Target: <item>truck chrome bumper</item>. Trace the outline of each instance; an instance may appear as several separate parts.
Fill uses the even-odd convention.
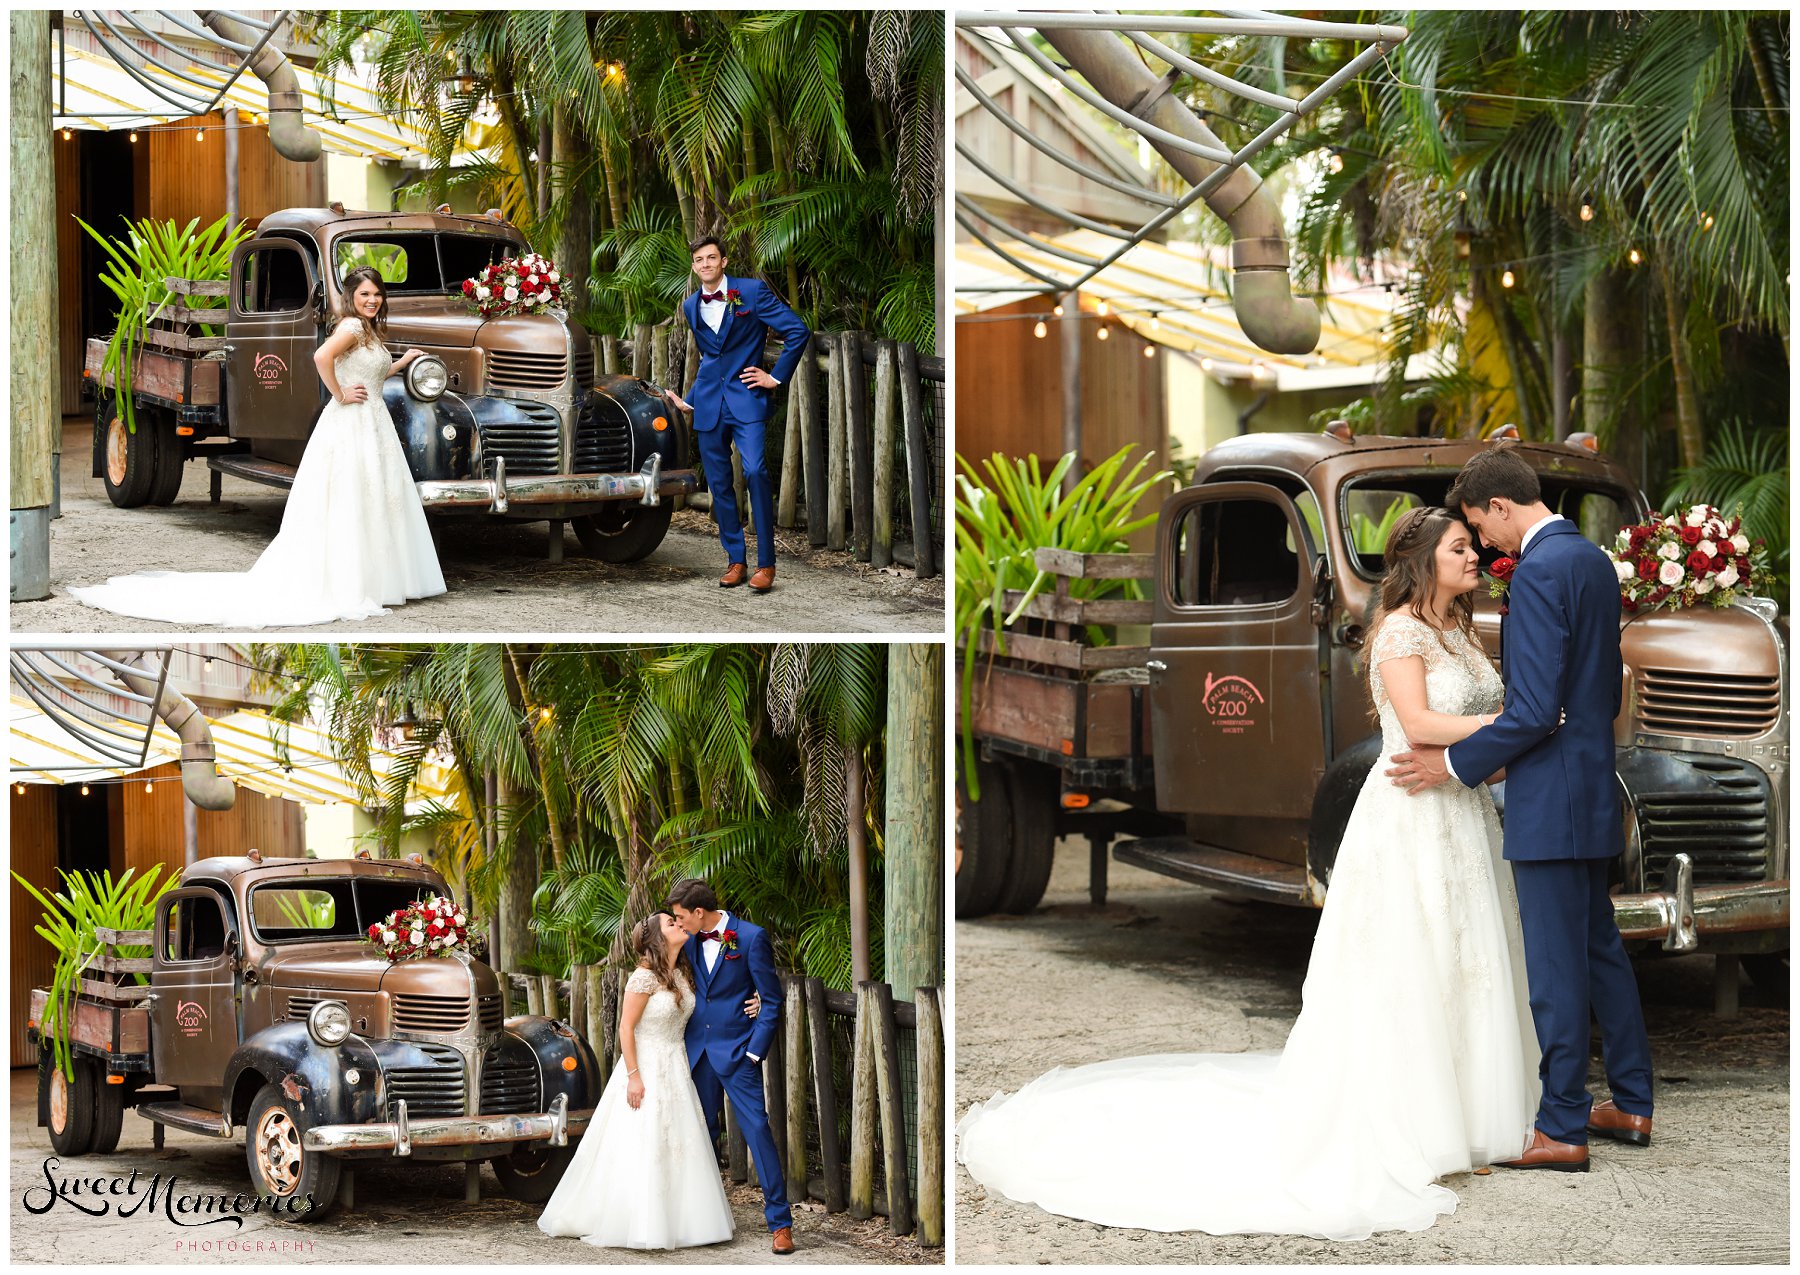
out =
[[[1622,937],[1628,940],[1660,940],[1664,950],[1688,953],[1699,949],[1701,936],[1785,929],[1789,926],[1789,882],[1780,881],[1694,887],[1692,861],[1684,854],[1678,854],[1667,870],[1663,891],[1614,897],[1614,912]]]
[[[698,487],[698,474],[692,469],[662,471],[660,455],[653,453],[638,472],[625,474],[587,474],[532,476],[508,479],[503,457],[492,460],[493,476],[487,479],[433,480],[415,484],[426,510],[489,511],[505,515],[511,506],[597,503],[630,500],[649,506],[660,504],[663,496],[692,494]]]
[[[302,1139],[305,1150],[323,1152],[379,1150],[390,1149],[398,1156],[409,1156],[415,1146],[458,1146],[547,1140],[551,1146],[566,1146],[569,1135],[585,1132],[593,1110],[569,1112],[566,1095],[556,1095],[546,1113],[409,1119],[404,1100],[398,1101],[395,1121],[353,1125],[325,1125],[306,1130]]]

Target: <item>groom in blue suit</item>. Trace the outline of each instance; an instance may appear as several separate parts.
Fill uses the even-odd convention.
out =
[[[765,458],[766,426],[772,392],[789,379],[800,362],[811,333],[806,324],[763,281],[725,276],[726,259],[718,239],[709,236],[696,242],[691,249],[692,268],[702,286],[684,301],[683,313],[695,336],[702,357],[689,403],[672,394],[676,406],[691,413],[728,567],[720,587],[736,587],[746,581],[746,548],[733,477],[730,448],[737,446],[757,531],[758,567],[747,579],[753,591],[763,593],[772,589],[775,572],[774,510]],[[761,368],[765,340],[772,329],[785,343],[772,372]]]
[[[768,1124],[763,1096],[761,1063],[776,1035],[784,992],[775,970],[769,937],[763,929],[721,909],[715,893],[705,881],[689,877],[672,886],[668,903],[678,922],[691,936],[683,950],[696,976],[696,1004],[686,1028],[686,1047],[695,1085],[715,1143],[719,1134],[722,1096],[729,1096],[733,1113],[748,1146],[765,1200],[765,1216],[772,1235],[772,1251],[780,1256],[793,1253],[792,1214],[786,1198],[783,1162]],[[760,1009],[754,1021],[745,1017],[744,1005],[754,991],[760,997]]]
[[[1531,1005],[1541,1050],[1542,1097],[1534,1132],[1523,1156],[1508,1167],[1587,1171],[1589,1133],[1645,1146],[1651,1137],[1652,1077],[1649,1045],[1633,971],[1617,926],[1608,887],[1608,863],[1623,847],[1615,774],[1613,725],[1621,706],[1620,600],[1617,573],[1607,555],[1543,503],[1537,473],[1509,446],[1484,451],[1466,463],[1447,497],[1484,543],[1515,559],[1501,631],[1504,706],[1497,719],[1446,750],[1419,748],[1395,756],[1395,782],[1415,792],[1451,777],[1470,787],[1505,769],[1508,795],[1504,823],[1504,858],[1512,863],[1518,896]],[[1599,1021],[1611,1099],[1593,1105],[1586,1089],[1591,1016]]]

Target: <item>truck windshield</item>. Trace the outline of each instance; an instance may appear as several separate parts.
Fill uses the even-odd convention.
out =
[[[469,233],[391,231],[338,239],[332,249],[339,286],[347,273],[362,266],[374,267],[392,294],[402,295],[459,293],[462,283],[488,265],[524,250],[518,245],[502,237]]]
[[[416,900],[441,891],[431,883],[342,876],[334,879],[307,878],[261,883],[252,887],[248,898],[251,928],[258,941],[271,944],[307,940],[362,937],[373,923]]]
[[[1358,574],[1369,579],[1378,579],[1384,569],[1383,549],[1393,524],[1409,510],[1422,504],[1441,505],[1453,475],[1441,472],[1381,473],[1345,485],[1340,494],[1340,518],[1349,558]],[[1619,528],[1637,520],[1645,510],[1636,494],[1578,475],[1539,474],[1545,503],[1552,511],[1572,520],[1589,540],[1610,549]],[[1482,545],[1483,567],[1499,555]]]

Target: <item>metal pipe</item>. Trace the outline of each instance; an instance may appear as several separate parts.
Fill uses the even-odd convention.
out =
[[[1043,32],[1069,30],[1116,32],[1128,25],[1133,29],[1172,33],[1243,35],[1354,41],[1376,41],[1395,45],[1407,39],[1408,29],[1395,26],[1314,21],[1285,17],[1262,19],[1221,19],[1174,16],[1150,13],[1122,14],[1115,12],[1035,11],[981,11],[957,10],[954,21],[959,28],[1031,27]]]
[[[164,682],[155,704],[155,710],[182,742],[180,767],[184,794],[195,807],[214,811],[230,810],[235,803],[236,789],[232,781],[219,773],[209,724],[194,703]],[[144,662],[149,657],[143,652],[113,651],[106,653],[121,664],[137,669],[135,673],[120,672],[119,676],[131,689],[142,696],[156,693],[156,684]]]
[[[224,149],[225,209],[228,228],[234,228],[239,221],[240,207],[239,162],[239,112],[235,106],[227,106],[223,112],[225,142]]]
[[[266,86],[268,93],[268,136],[277,153],[294,162],[316,161],[323,152],[319,133],[304,126],[301,95],[297,74],[283,53],[272,43],[265,43],[250,59],[250,68]],[[216,36],[252,47],[257,43],[252,32],[233,17],[221,11],[197,11],[197,16]]]
[[[1048,214],[1075,226],[1134,244],[1138,237],[1119,227],[1085,217],[1044,200],[996,170],[959,139],[955,144],[957,154],[995,182],[1026,203]]]
[[[1000,246],[976,225],[974,221],[960,211],[954,214],[956,221],[976,239],[1015,268],[1047,284],[1051,288],[1061,290],[1065,285],[1064,281],[1028,265]],[[1006,289],[1012,291],[1031,291],[1023,286]]]
[[[1013,225],[972,200],[959,193],[955,196],[955,203],[965,212],[1011,235],[1021,243],[1030,245],[1041,251],[1076,263],[1085,267],[1096,259],[1093,255],[1075,252],[1052,242],[1047,242],[1034,238],[1031,233]]]

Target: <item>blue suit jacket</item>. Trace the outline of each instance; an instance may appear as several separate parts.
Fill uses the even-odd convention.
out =
[[[1449,748],[1448,756],[1456,775],[1470,787],[1503,768],[1508,772],[1503,855],[1508,860],[1606,859],[1622,851],[1622,825],[1616,781],[1613,726],[1621,706],[1623,669],[1620,645],[1621,606],[1616,571],[1606,553],[1584,538],[1573,523],[1563,519],[1542,527],[1520,559],[1509,586],[1508,614],[1502,621],[1502,673],[1506,689],[1499,719]]]
[[[773,330],[784,340],[783,350],[770,375],[786,385],[800,361],[811,333],[805,322],[760,280],[725,277],[725,289],[739,292],[740,304],[727,306],[717,334],[699,319],[699,291],[690,294],[683,303],[683,312],[696,337],[702,360],[693,386],[686,397],[694,409],[694,428],[701,431],[717,430],[727,406],[733,419],[743,423],[759,423],[767,420],[771,392],[745,385],[737,378],[745,367],[760,364],[768,331]]]
[[[706,972],[700,939],[692,936],[683,948],[696,977],[696,1005],[684,1034],[690,1068],[704,1055],[721,1077],[735,1070],[748,1052],[765,1059],[776,1033],[782,1007],[783,989],[774,967],[771,943],[765,930],[732,914],[727,928],[737,932],[737,950],[722,950],[711,973]],[[762,1005],[757,1019],[746,1018],[742,1008],[753,992],[761,993]]]

